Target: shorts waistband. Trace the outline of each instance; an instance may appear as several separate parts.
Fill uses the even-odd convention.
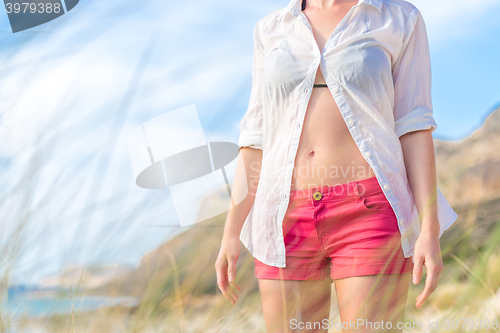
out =
[[[362,196],[383,192],[375,175],[374,177],[368,178],[347,183],[328,186],[328,185],[306,189],[295,190],[290,192],[290,198],[295,200],[300,199],[304,199],[312,197],[317,192],[321,192],[321,197],[330,200],[340,200],[347,199],[354,196],[357,199]]]

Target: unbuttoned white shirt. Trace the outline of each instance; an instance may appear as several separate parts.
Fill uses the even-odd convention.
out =
[[[302,0],[291,0],[287,7],[274,11],[257,22],[253,32],[254,44],[252,87],[248,108],[240,123],[239,146],[261,149],[263,153],[260,177],[253,206],[242,227],[240,239],[253,256],[267,265],[286,268],[286,256],[282,224],[288,207],[294,164],[302,129],[318,66],[347,126],[359,150],[373,171],[396,216],[401,236],[401,244],[405,257],[411,257],[420,231],[418,213],[408,180],[399,137],[406,133],[426,129],[436,129],[431,98],[431,77],[430,56],[426,28],[421,13],[413,4],[402,0],[360,0],[341,21],[327,41],[323,50],[319,50],[310,23],[302,11]],[[437,204],[440,229],[439,237],[458,217],[438,188]]]

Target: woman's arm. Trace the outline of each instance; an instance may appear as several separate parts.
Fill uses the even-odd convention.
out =
[[[235,283],[234,279],[236,275],[236,265],[240,251],[240,243],[239,236],[244,223],[255,201],[255,195],[260,176],[263,153],[261,149],[246,147],[242,147],[238,156],[237,165],[231,195],[231,202],[240,202],[228,211],[220,251],[215,266],[217,277],[217,285],[224,295],[226,299],[234,305],[238,298],[234,290],[228,288],[228,282],[240,292],[240,286]]]
[[[400,137],[408,179],[411,187],[414,198],[419,214],[421,229],[421,233],[438,236],[440,226],[438,222],[437,203],[437,193],[436,167],[433,138],[430,129],[407,133]]]
[[[263,109],[262,78],[265,59],[262,30],[263,18],[256,23],[253,31],[254,47],[252,78],[252,86],[248,108],[239,125],[240,131],[238,142],[240,149],[231,196],[231,203],[238,203],[234,208],[229,207],[220,251],[215,265],[217,276],[217,283],[226,298],[234,305],[238,298],[234,291],[228,288],[228,282],[239,291],[240,287],[233,281],[236,275],[236,263],[239,256],[240,246],[239,236],[245,221],[254,203],[257,187],[260,177],[260,173],[263,155]]]
[[[232,208],[229,209],[224,230],[224,236],[229,237],[234,237],[239,238],[242,227],[254,203],[256,191],[260,177],[260,173],[263,154],[262,150],[248,147],[241,147],[238,158],[235,176],[233,183],[232,202],[242,201]]]
[[[422,273],[422,265],[426,265],[427,276],[424,290],[417,298],[416,306],[419,307],[437,287],[439,277],[443,269],[443,265],[439,241],[439,234],[440,228],[438,219],[437,204],[437,191],[436,168],[434,146],[432,135],[432,129],[427,129],[406,133],[400,137],[408,179],[419,215],[421,233],[415,244],[414,256],[413,284],[419,284]]]

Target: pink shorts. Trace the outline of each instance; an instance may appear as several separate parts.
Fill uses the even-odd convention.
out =
[[[283,223],[283,232],[286,251],[286,267],[282,268],[266,265],[255,258],[255,277],[261,279],[307,280],[338,279],[357,276],[381,274],[399,274],[413,271],[412,257],[405,258],[401,246],[401,236],[395,214],[375,177],[353,182],[331,186],[326,186],[303,190],[298,190],[290,192],[290,201]]]

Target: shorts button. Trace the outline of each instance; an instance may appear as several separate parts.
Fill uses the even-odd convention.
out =
[[[313,195],[313,198],[317,201],[319,201],[322,197],[322,193],[317,191],[317,193],[316,191]]]

